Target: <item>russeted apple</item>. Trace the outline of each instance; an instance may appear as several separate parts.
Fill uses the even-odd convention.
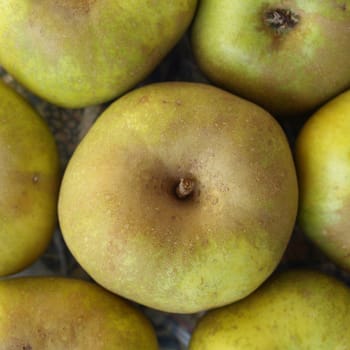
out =
[[[333,277],[317,271],[299,269],[282,272],[270,279],[262,286],[252,294],[243,300],[209,312],[201,319],[194,330],[189,348],[191,350],[282,350],[288,349],[309,350],[328,350],[332,349],[343,350],[349,349],[350,337],[349,329],[350,315],[350,289],[346,284]]]
[[[196,8],[197,0],[158,1],[126,0],[0,0],[0,64],[29,90],[52,103],[65,107],[73,108],[102,103],[124,93],[150,74],[183,35],[191,21]]]
[[[28,266],[41,256],[49,244],[57,222],[57,201],[61,172],[58,152],[54,138],[45,122],[25,100],[4,82],[0,81],[0,276],[16,273]]]
[[[295,169],[289,145],[283,131],[274,118],[261,108],[228,92],[206,84],[178,82],[156,83],[134,90],[116,101],[102,114],[75,151],[65,172],[59,196],[59,220],[66,243],[79,263],[100,284],[109,290],[147,306],[168,312],[189,313],[223,305],[244,297],[258,287],[271,273],[279,262],[288,242],[295,222],[298,195]]]
[[[277,117],[283,118],[307,115],[328,100],[350,87],[350,42],[349,38],[350,6],[349,0],[344,1],[324,0],[300,0],[294,1],[264,0],[202,0],[199,4],[192,31],[192,44],[194,56],[203,73],[216,84],[260,105]]]
[[[59,277],[26,277],[16,278],[0,281],[0,341],[2,349],[35,350],[59,350],[63,349],[86,350],[158,350],[158,346],[155,331],[148,319],[133,305],[115,295],[108,292],[96,284],[81,280]]]
[[[338,265],[346,269],[350,269],[350,153],[350,90],[333,99],[323,106],[314,114],[307,121],[303,126],[296,140],[295,155],[300,192],[298,221],[305,234],[333,261]]]

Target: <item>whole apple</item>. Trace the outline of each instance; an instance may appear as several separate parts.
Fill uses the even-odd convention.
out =
[[[78,262],[96,281],[109,290],[147,306],[169,312],[188,313],[223,305],[246,296],[261,284],[271,273],[279,262],[288,242],[295,222],[297,206],[297,188],[296,175],[290,149],[283,131],[272,116],[259,107],[213,86],[198,83],[170,82],[150,85],[133,91],[116,101],[101,115],[73,154],[64,175],[59,198],[59,220],[66,243]]]
[[[97,104],[110,100],[124,93],[145,78],[156,67],[182,36],[192,19],[196,6],[196,0],[158,1],[124,0],[0,0],[0,64],[23,85],[29,90],[46,100],[60,106],[74,108]]]
[[[298,221],[305,234],[332,260],[343,268],[350,269],[350,165],[349,157],[350,153],[350,90],[333,99],[320,109],[306,122],[296,140],[295,154],[300,190],[300,203]]]
[[[306,115],[325,102],[350,87],[350,42],[349,38],[350,6],[349,1],[319,0],[290,0],[286,1],[272,0],[248,0],[244,1],[234,0],[202,0],[199,4],[192,31],[192,45],[195,58],[203,72],[215,83],[262,106],[275,116],[281,118]]]
[[[272,350],[299,349],[297,350],[328,350],[332,349],[343,350],[349,349],[350,337],[349,329],[350,315],[350,289],[342,282],[333,277],[312,270],[291,270],[274,276],[255,292],[243,300],[207,313],[198,323],[192,335],[189,350]]]

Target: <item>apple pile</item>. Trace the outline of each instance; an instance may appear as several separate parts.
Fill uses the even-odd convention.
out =
[[[0,65],[30,97],[26,100],[1,81],[0,88],[0,239],[0,344],[6,349],[81,349],[154,350],[159,347],[155,329],[138,306],[166,314],[201,315],[189,345],[190,350],[263,349],[349,349],[350,290],[346,282],[319,269],[285,269],[284,258],[297,231],[338,271],[346,274],[350,269],[350,27],[350,0],[275,1],[181,0],[177,2],[101,0],[0,0]],[[101,112],[74,150],[66,167],[60,166],[54,135],[31,104],[38,100],[63,110],[100,106]],[[55,228],[60,228],[67,249],[92,282],[81,281],[64,276],[14,278],[17,272],[22,271],[43,256],[52,239]],[[196,78],[183,78],[183,52],[167,66],[181,42],[185,42]],[[176,70],[173,79],[159,77],[159,71]]]

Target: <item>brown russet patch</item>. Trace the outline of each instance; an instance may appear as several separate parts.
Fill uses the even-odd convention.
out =
[[[97,1],[95,0],[64,0],[55,5],[65,9],[77,11],[84,13],[88,13],[91,9],[92,5]]]
[[[346,11],[348,8],[346,3],[342,3],[344,4],[340,4],[339,7],[342,11]]]

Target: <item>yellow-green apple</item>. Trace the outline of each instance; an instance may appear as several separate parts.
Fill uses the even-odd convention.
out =
[[[65,172],[59,198],[59,220],[66,243],[80,264],[99,283],[111,291],[150,307],[170,312],[189,313],[225,304],[244,297],[260,285],[272,272],[280,260],[291,234],[295,222],[297,206],[297,186],[295,168],[285,134],[272,116],[259,107],[218,88],[206,84],[177,82],[150,84],[125,95],[110,106],[98,119],[76,150]]]
[[[121,0],[0,0],[0,64],[28,89],[43,98],[57,105],[73,108],[96,104],[109,100],[123,93],[141,81],[154,69],[177,42],[184,33],[193,17],[196,6],[196,0],[161,1]]]
[[[59,183],[61,174],[58,153],[54,138],[52,134],[44,121],[24,99],[1,81],[0,86],[0,276],[18,272],[32,263],[46,250],[57,222],[57,200]]]
[[[193,333],[189,348],[191,350],[283,350],[288,349],[309,350],[313,349],[324,350],[336,349],[341,350],[349,350],[350,336],[349,330],[350,314],[350,291],[348,286],[335,278],[319,272],[308,270],[290,270],[273,277],[252,294],[245,299],[224,307],[210,311],[199,321]]]
[[[201,0],[192,30],[192,46],[195,57],[202,71],[215,83],[262,106],[275,116],[280,118],[307,114],[331,98],[350,87],[350,42],[349,37],[350,1],[318,0],[241,0]]]
[[[327,103],[306,121],[297,137],[295,149],[295,156],[300,189],[300,205],[298,219],[300,226],[308,237],[330,258],[343,268],[350,269],[350,141],[350,89]]]
[[[43,350],[73,349],[78,350],[157,350],[158,346],[155,332],[149,321],[138,309],[119,297],[110,293],[93,283],[81,280],[58,277],[22,277],[0,281],[0,341],[2,349]]]

